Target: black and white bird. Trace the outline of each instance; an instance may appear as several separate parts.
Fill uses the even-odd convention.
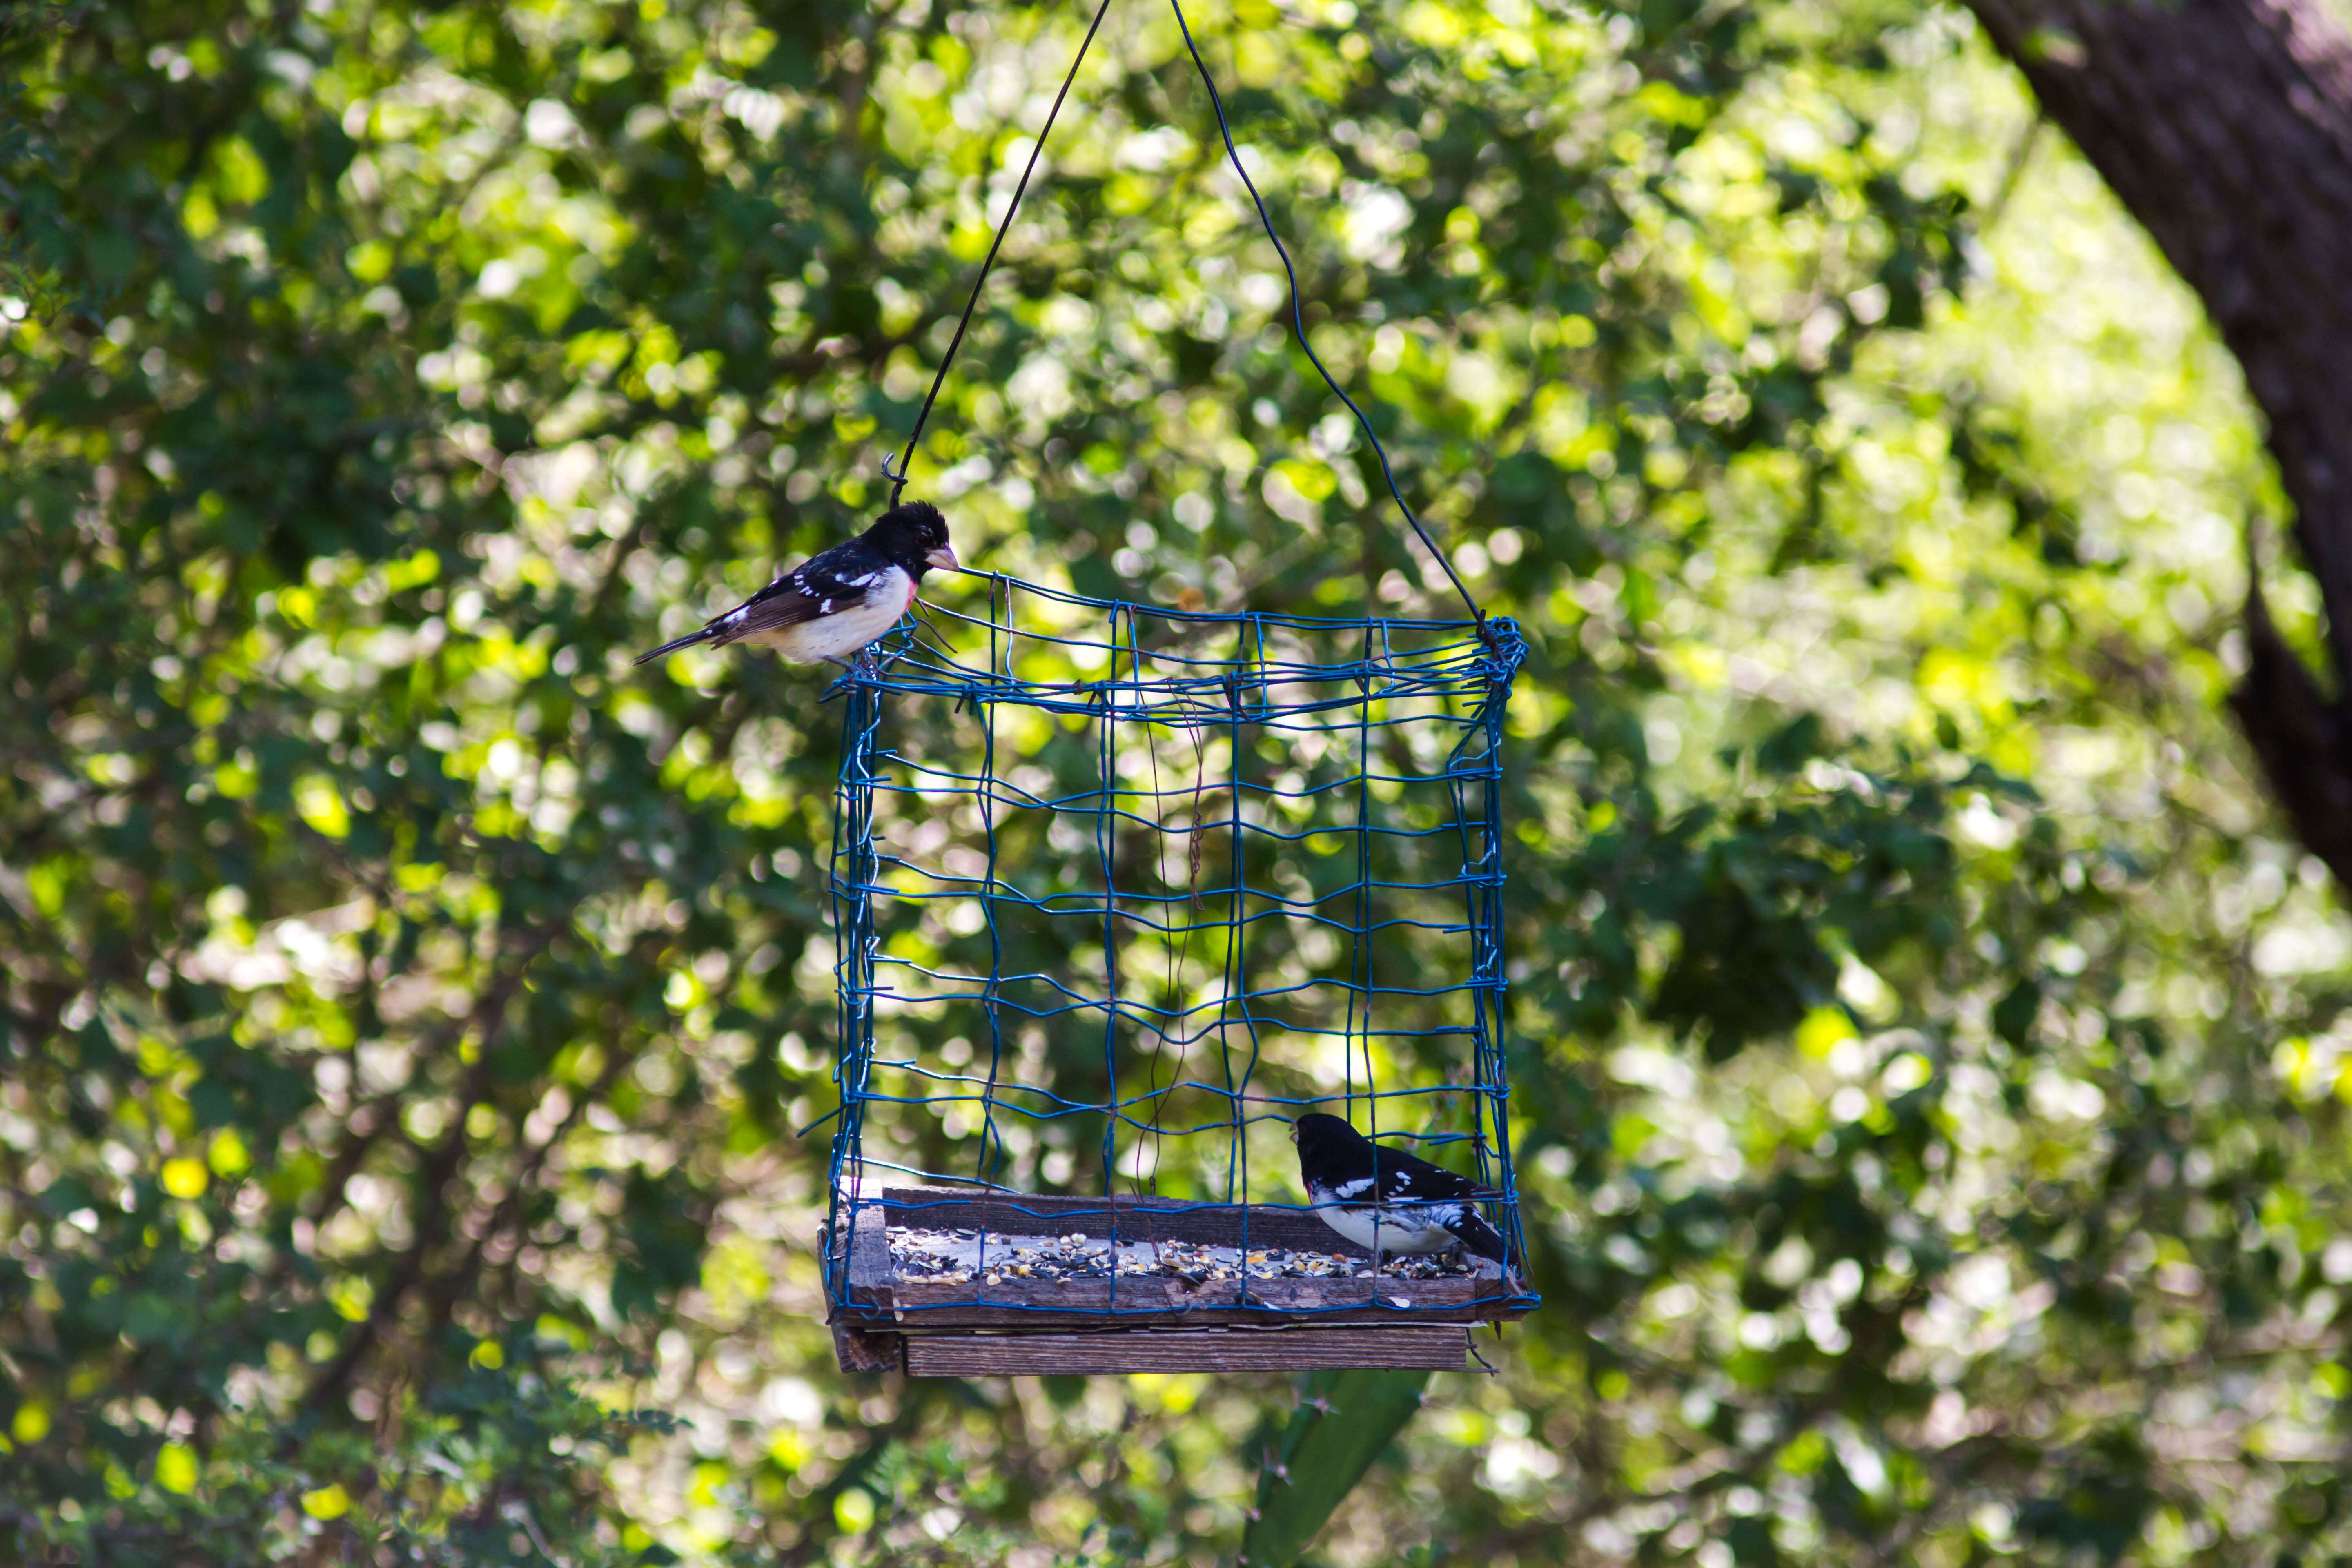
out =
[[[935,506],[918,500],[891,508],[859,537],[822,552],[771,583],[744,604],[714,618],[703,627],[635,658],[639,666],[690,646],[742,642],[771,649],[786,659],[807,662],[846,659],[887,632],[910,607],[929,568],[958,569],[944,519]]]
[[[1404,1152],[1375,1144],[1338,1116],[1310,1112],[1295,1121],[1290,1137],[1298,1149],[1302,1180],[1318,1214],[1338,1234],[1373,1251],[1377,1259],[1394,1255],[1466,1251],[1500,1264],[1507,1260],[1505,1239],[1475,1205],[1497,1195],[1459,1174]]]

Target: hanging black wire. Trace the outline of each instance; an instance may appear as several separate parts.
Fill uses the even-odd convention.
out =
[[[1387,453],[1368,416],[1345,391],[1312,347],[1304,325],[1301,292],[1292,258],[1279,237],[1265,203],[1238,154],[1220,94],[1192,33],[1179,0],[1170,0],[1185,45],[1208,93],[1232,167],[1251,196],[1265,232],[1282,262],[1290,284],[1294,334],[1300,348],[1329,388],[1353,414],[1377,458],[1391,496],[1417,538],[1439,565],[1474,618],[1483,627],[1486,617],[1451,563],[1403,497]],[[993,239],[957,327],[895,468],[887,453],[881,463],[884,475],[891,483],[890,503],[895,507],[908,481],[912,455],[969,325],[1052,128],[1111,1],[1102,0],[1064,79]]]
[[[1219,92],[1189,28],[1179,0],[1170,0],[1186,45],[1210,98],[1231,164],[1252,197],[1265,233],[1283,263],[1290,283],[1295,334],[1299,346],[1331,390],[1352,412],[1377,456],[1391,492],[1410,527],[1440,566],[1475,619],[1483,626],[1486,616],[1451,564],[1402,496],[1386,452],[1365,412],[1349,397],[1312,348],[1304,325],[1298,280],[1290,256],[1278,237],[1263,199],[1238,155]]]
[[[885,477],[891,481],[890,505],[896,506],[908,481],[912,454],[971,319],[999,251],[1016,216],[1023,195],[1045,149],[1045,142],[1086,55],[1108,11],[1111,0],[1102,0],[1074,58],[1045,122],[1039,132],[1007,210],[998,228],[952,338],[913,426],[895,472],[887,452],[881,464]]]

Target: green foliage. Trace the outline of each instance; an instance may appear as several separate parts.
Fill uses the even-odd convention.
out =
[[[836,725],[816,673],[734,653],[626,664],[869,513],[1082,20],[1034,8],[714,1],[190,5],[19,6],[0,42],[0,1555],[14,1561],[1163,1561],[1233,1551],[1288,1384],[1175,1376],[1060,1384],[857,1383],[833,1371],[812,1258],[834,1012],[824,878]],[[2344,1515],[2347,923],[2268,824],[2223,719],[2243,515],[2275,500],[2227,362],[2081,163],[2045,141],[2010,182],[2031,111],[1957,12],[1916,6],[1236,0],[1194,17],[1302,279],[1316,348],[1374,413],[1403,482],[1489,608],[1522,618],[1536,649],[1512,709],[1512,1101],[1540,1314],[1509,1336],[1498,1381],[1445,1379],[1316,1548],[1334,1561],[1777,1563],[2311,1559],[2352,1549]],[[1146,5],[1108,22],[913,468],[969,561],[1082,590],[1313,613],[1441,606],[1347,417],[1283,336],[1280,272],[1235,198],[1171,19]],[[1084,1150],[1043,1136],[1015,1160],[1040,1183],[1089,1181]],[[2315,596],[2293,578],[2265,588],[2299,637]],[[978,1153],[944,1115],[921,1138]]]
[[[1355,1369],[1312,1373],[1304,1378],[1298,1404],[1264,1462],[1255,1508],[1242,1540],[1241,1562],[1285,1568],[1296,1561],[1399,1432],[1421,1408],[1431,1375],[1425,1372]]]
[[[242,1411],[201,1434],[138,1434],[68,1409],[65,1427],[27,1445],[15,1483],[29,1507],[10,1522],[16,1560],[169,1565],[278,1561],[292,1557],[397,1564],[621,1563],[671,1560],[614,1525],[599,1468],[640,1433],[667,1434],[675,1425],[660,1415],[616,1415],[535,1370],[476,1352],[476,1365],[392,1414],[396,1441],[373,1441],[363,1430],[294,1427]],[[21,1405],[15,1423],[20,1437],[26,1427]]]

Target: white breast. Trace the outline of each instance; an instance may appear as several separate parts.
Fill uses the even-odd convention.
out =
[[[1379,1211],[1370,1206],[1352,1207],[1330,1201],[1330,1193],[1312,1192],[1318,1205],[1314,1211],[1336,1233],[1381,1256],[1448,1252],[1460,1247],[1460,1241],[1438,1221],[1442,1214],[1456,1218],[1450,1205]]]
[[[914,596],[915,584],[905,570],[893,566],[867,580],[861,602],[850,606],[836,603],[833,611],[810,621],[748,635],[742,642],[770,648],[784,658],[805,661],[844,658],[857,652],[887,632],[902,616]]]

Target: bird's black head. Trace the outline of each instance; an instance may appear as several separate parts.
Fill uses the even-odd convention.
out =
[[[1345,1119],[1323,1113],[1309,1113],[1299,1117],[1293,1123],[1291,1139],[1299,1147],[1303,1160],[1312,1160],[1343,1152],[1349,1148],[1368,1142]]]
[[[955,569],[961,565],[950,544],[946,522],[941,513],[931,503],[917,501],[893,507],[870,527],[866,536],[886,557],[919,581],[930,567]]]

